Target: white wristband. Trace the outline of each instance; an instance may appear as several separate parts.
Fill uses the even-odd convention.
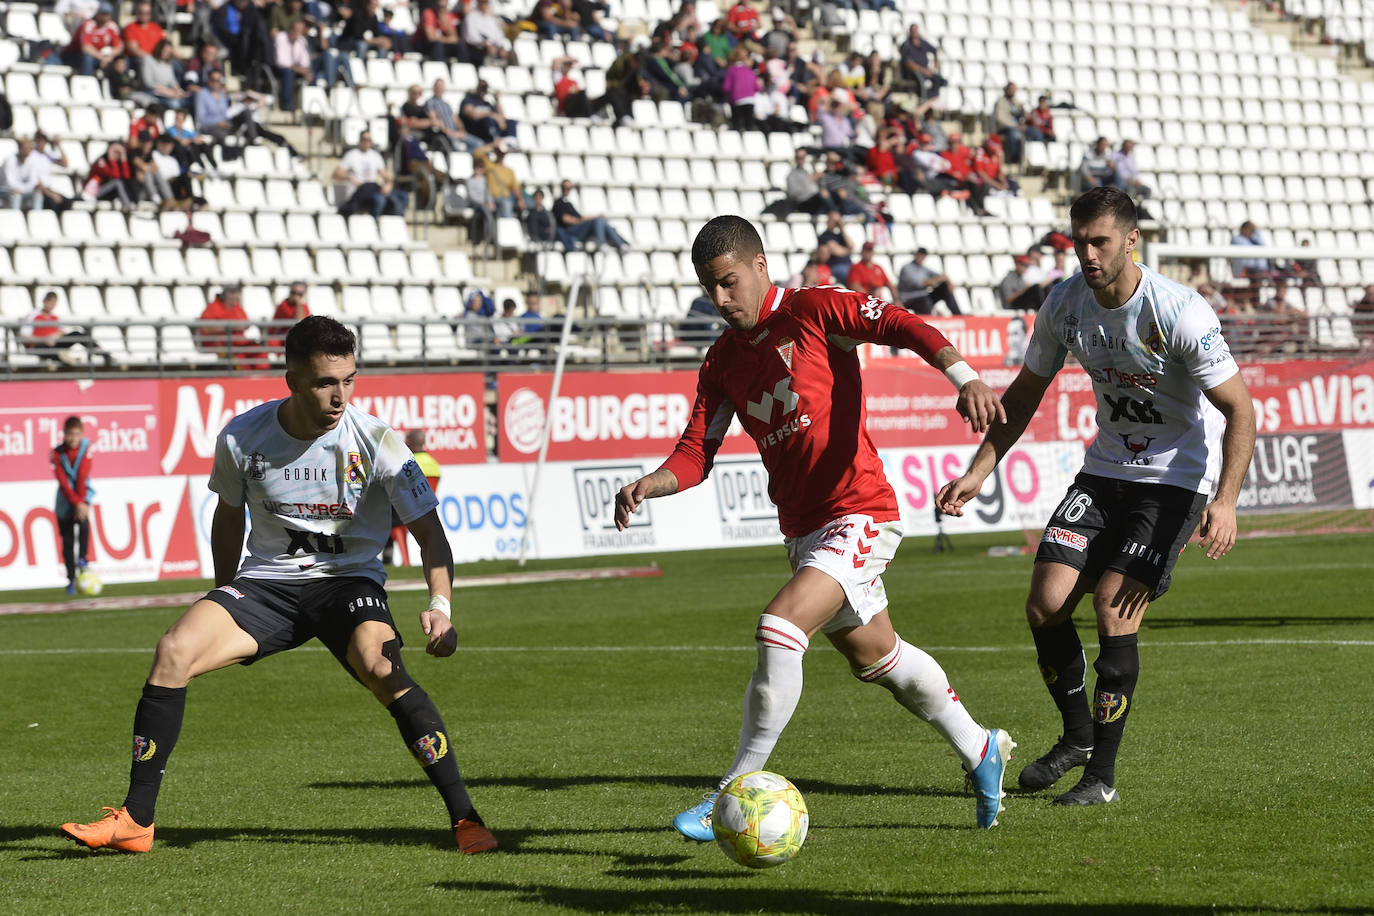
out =
[[[441,595],[431,595],[427,610],[440,612],[447,618],[451,619],[451,604],[450,599]]]
[[[968,382],[979,379],[978,373],[965,361],[961,360],[944,370],[944,374],[957,390],[961,389]]]

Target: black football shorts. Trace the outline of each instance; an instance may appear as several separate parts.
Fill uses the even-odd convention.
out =
[[[352,674],[346,659],[347,647],[353,631],[360,622],[376,620],[388,624],[396,634],[398,646],[402,640],[390,614],[385,589],[367,577],[351,576],[288,581],[263,579],[237,578],[227,585],[213,589],[204,597],[225,608],[237,624],[258,642],[258,653],[242,663],[249,664],[273,654],[294,648],[317,637]]]
[[[1078,569],[1086,579],[1094,580],[1106,570],[1115,570],[1152,588],[1154,599],[1164,595],[1171,583],[1171,573],[1179,554],[1197,526],[1208,496],[1168,484],[1130,482],[1080,472],[1049,520],[1037,551],[1036,560],[1060,563]]]

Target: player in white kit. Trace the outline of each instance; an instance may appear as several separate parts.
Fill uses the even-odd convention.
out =
[[[498,844],[475,811],[459,773],[452,739],[433,702],[405,671],[400,654],[402,641],[389,612],[380,552],[390,535],[392,506],[418,542],[430,600],[420,619],[429,655],[452,656],[458,641],[450,620],[452,557],[434,494],[401,436],[381,421],[350,405],[356,375],[354,334],[334,319],[314,315],[293,326],[285,341],[287,399],[265,403],[232,419],[218,437],[210,487],[219,497],[210,532],[217,587],[192,606],[161,639],[135,715],[129,791],[123,806],[92,824],[64,823],[62,832],[87,847],[142,852],[152,848],[155,805],[165,766],[179,735],[189,680],[235,663],[250,664],[318,637],[352,676],[369,689],[394,717],[403,739],[444,799],[459,848],[468,854],[493,850]],[[252,523],[244,559],[245,505]]]
[[[1054,800],[1061,805],[1083,805],[1116,802],[1115,761],[1139,671],[1137,635],[1147,605],[1167,591],[1174,562],[1198,523],[1207,557],[1220,559],[1236,541],[1236,501],[1254,449],[1255,421],[1251,399],[1212,309],[1196,292],[1133,262],[1132,252],[1139,240],[1134,203],[1120,190],[1106,186],[1084,193],[1071,208],[1072,236],[1082,272],[1056,286],[1038,313],[1023,368],[1002,397],[1008,420],[990,429],[964,475],[941,488],[936,505],[957,517],[1028,423],[1070,352],[1093,380],[1099,432],[1086,453],[1083,468],[1051,517],[1038,550],[1026,607],[1041,674],[1062,715],[1064,733],[1051,750],[1022,771],[1018,781],[1026,789],[1046,789],[1074,767],[1086,766],[1079,784]],[[1071,617],[1081,597],[1091,593],[1099,639],[1096,689],[1090,709],[1085,689],[1086,659]]]

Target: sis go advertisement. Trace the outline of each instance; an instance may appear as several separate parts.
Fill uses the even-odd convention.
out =
[[[696,372],[568,372],[551,404],[551,374],[499,374],[493,405],[481,373],[361,374],[351,403],[400,431],[424,430],[426,449],[439,465],[438,511],[459,561],[516,556],[524,539],[530,557],[562,557],[780,543],[778,516],[756,445],[735,419],[725,433],[710,475],[698,485],[669,498],[647,501],[623,533],[614,526],[614,496],[621,487],[660,466],[689,420],[697,388]],[[209,525],[218,499],[206,488],[218,432],[236,414],[287,394],[280,377],[8,382],[0,414],[0,589],[60,586],[66,581],[56,511],[60,487],[53,463],[68,417],[79,417],[89,459],[91,564],[106,582],[211,576]],[[1243,513],[1374,508],[1374,360],[1269,362],[1241,367],[1255,406],[1259,437],[1239,502]],[[943,483],[961,474],[980,441],[956,415],[953,386],[917,358],[861,344],[866,430],[878,451],[909,535],[935,533],[934,495]],[[946,533],[1040,528],[1062,496],[1096,434],[1099,405],[1085,373],[1070,365],[1050,385],[1035,417],[961,518],[942,520]],[[1003,319],[961,318],[940,329],[965,350],[985,381],[1000,392],[1016,375],[1028,327]],[[536,466],[547,422],[547,464]],[[413,541],[401,560],[419,562]]]

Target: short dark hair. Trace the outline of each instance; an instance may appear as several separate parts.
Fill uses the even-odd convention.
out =
[[[325,316],[313,315],[303,319],[292,327],[286,336],[284,348],[286,363],[297,365],[308,362],[313,355],[320,354],[332,356],[353,356],[356,348],[356,338],[352,331],[336,320]]]
[[[73,415],[66,418],[63,425],[64,432],[65,432],[74,428],[79,429],[85,428],[82,420],[79,416]]]
[[[1091,222],[1104,215],[1111,214],[1117,226],[1127,232],[1137,228],[1137,209],[1131,197],[1120,189],[1110,186],[1100,186],[1091,189],[1076,199],[1069,210],[1072,223],[1084,223]]]
[[[722,215],[711,219],[697,234],[692,247],[692,260],[694,265],[703,265],[724,255],[732,254],[742,261],[751,259],[764,251],[762,240],[754,226],[748,220],[736,215]]]

